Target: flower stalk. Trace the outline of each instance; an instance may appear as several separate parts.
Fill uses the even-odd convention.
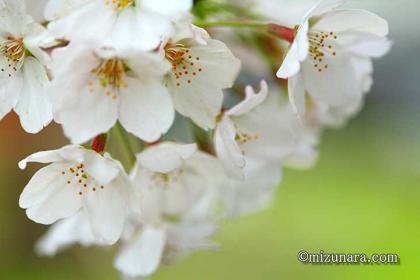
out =
[[[97,153],[102,154],[105,150],[105,149],[107,142],[107,134],[101,134],[97,136],[92,140],[91,146],[92,150],[96,151]]]
[[[135,153],[132,147],[126,132],[123,128],[121,124],[117,122],[112,131],[114,135],[115,134],[120,146],[121,146],[123,153],[123,155],[125,159],[126,167],[131,168],[135,163]]]
[[[277,24],[273,23],[260,22],[248,21],[236,21],[223,20],[219,21],[196,21],[195,24],[203,28],[226,27],[235,28],[239,28],[252,29],[265,32],[290,43],[292,43],[294,39],[295,35],[295,30],[291,28]]]

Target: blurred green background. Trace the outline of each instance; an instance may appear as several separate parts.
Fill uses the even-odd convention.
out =
[[[227,222],[216,238],[222,245],[220,250],[194,253],[175,266],[161,268],[152,279],[240,279],[244,280],[267,279],[420,279],[420,202],[420,84],[420,26],[417,15],[420,3],[414,0],[385,1],[350,1],[352,7],[365,7],[389,19],[394,47],[389,55],[376,63],[375,86],[364,111],[343,130],[327,132],[323,137],[319,162],[315,168],[309,171],[286,171],[284,180],[278,190],[272,207],[260,213],[232,222]],[[105,279],[119,279],[119,275],[112,267],[113,249],[89,249],[75,248],[60,254],[54,259],[38,258],[33,251],[33,244],[47,228],[35,224],[27,219],[23,210],[18,208],[18,196],[37,166],[24,172],[18,170],[16,162],[35,151],[57,148],[67,143],[59,127],[53,125],[38,135],[28,135],[23,133],[14,115],[10,115],[0,123],[0,279]],[[402,262],[398,265],[304,265],[298,262],[296,256],[302,248],[310,252],[320,251],[350,253],[398,253]]]

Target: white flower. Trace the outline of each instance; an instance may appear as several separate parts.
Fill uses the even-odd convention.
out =
[[[180,31],[179,38],[172,38],[164,47],[166,59],[171,63],[172,67],[171,72],[167,79],[167,84],[172,94],[176,110],[183,115],[191,118],[196,124],[205,129],[213,129],[215,126],[215,120],[220,111],[223,101],[223,93],[222,89],[231,88],[240,70],[240,62],[232,53],[225,44],[217,40],[210,39],[209,36],[205,30],[192,26]],[[186,37],[181,34],[188,34]]]
[[[27,216],[35,222],[48,225],[62,219],[71,217],[80,211],[85,215],[97,240],[107,244],[113,244],[120,238],[127,216],[133,211],[137,211],[135,197],[130,183],[121,165],[107,155],[103,156],[91,150],[78,146],[67,146],[57,150],[37,153],[30,156],[19,163],[20,168],[24,169],[28,162],[51,163],[36,173],[25,188],[20,197],[19,203],[20,207],[26,209]]]
[[[182,145],[171,143],[161,143],[146,150],[137,156],[137,164],[132,175],[133,183],[139,193],[141,209],[141,215],[134,218],[132,235],[125,239],[125,243],[115,262],[115,267],[126,276],[132,277],[141,276],[147,276],[155,272],[161,262],[171,260],[178,257],[186,251],[210,246],[206,239],[215,232],[216,227],[208,219],[210,204],[206,198],[211,197],[223,173],[216,159],[198,152],[195,145]]]
[[[13,109],[19,115],[22,126],[28,133],[37,133],[52,120],[52,115],[51,106],[48,99],[47,89],[49,82],[45,66],[49,63],[49,56],[40,48],[49,46],[54,40],[43,27],[35,22],[26,13],[23,1],[9,0],[2,0],[0,3],[0,79],[1,83],[0,94],[0,120]]]
[[[172,125],[175,114],[171,97],[167,89],[163,84],[163,79],[169,68],[169,64],[162,59],[157,53],[117,53],[113,50],[97,49],[80,44],[71,44],[65,48],[56,50],[53,54],[53,71],[54,77],[51,88],[51,94],[54,112],[54,119],[63,126],[65,133],[73,143],[82,143],[102,133],[106,133],[119,120],[126,130],[148,142],[153,142],[159,139]]]
[[[279,99],[280,92],[273,91],[267,100],[268,92],[268,87],[264,80],[261,84],[261,91],[257,94],[249,85],[246,89],[246,99],[220,116],[214,135],[214,139],[217,155],[223,163],[228,175],[238,179],[245,179],[244,169],[247,163],[246,157],[256,160],[274,162],[278,164],[288,163],[289,160],[293,160],[293,165],[299,161],[298,166],[310,166],[316,157],[317,153],[314,148],[317,141],[316,134],[306,128],[297,118],[288,105]]]
[[[229,218],[236,218],[243,215],[251,214],[267,207],[272,200],[274,195],[274,191],[281,182],[282,176],[282,172],[281,168],[277,163],[273,163],[254,160],[248,158],[247,163],[244,169],[244,180],[240,181],[232,179],[228,180],[226,184],[222,185],[220,191],[220,196],[222,200],[225,214]]]
[[[115,0],[79,0],[75,1],[63,0],[50,0],[46,8],[45,14],[47,19],[52,21],[49,26],[51,30],[57,37],[72,40],[100,40],[103,44],[111,47],[127,49],[127,48],[144,49],[150,50],[158,47],[161,41],[162,37],[170,36],[173,32],[174,28],[172,22],[187,15],[192,6],[191,0]]]
[[[365,69],[366,65],[371,63],[370,59],[384,55],[390,49],[390,43],[385,37],[388,33],[388,25],[385,20],[369,12],[362,10],[354,10],[336,9],[345,1],[339,0],[324,0],[310,10],[305,17],[296,32],[294,41],[282,65],[277,74],[278,78],[289,78],[289,93],[291,102],[295,110],[302,115],[305,111],[305,105],[306,93],[311,98],[327,106],[341,107],[359,102],[367,90],[366,83]]]
[[[54,256],[60,251],[65,249],[77,243],[85,247],[96,245],[106,245],[96,238],[92,231],[90,224],[88,220],[81,210],[78,213],[71,217],[60,220],[51,226],[47,233],[36,243],[36,250],[38,254],[46,256]]]

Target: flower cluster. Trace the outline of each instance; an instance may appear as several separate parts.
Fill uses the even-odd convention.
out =
[[[211,238],[219,228],[218,222],[254,212],[266,206],[282,177],[282,168],[309,168],[315,163],[318,153],[317,148],[322,130],[342,124],[359,111],[372,83],[372,59],[382,56],[390,49],[387,21],[367,11],[343,9],[341,0],[322,0],[290,26],[282,26],[281,14],[275,19],[255,8],[264,1],[252,0],[255,5],[242,6],[235,1],[193,0],[49,0],[44,10],[45,24],[39,24],[27,13],[23,0],[0,0],[0,77],[3,81],[0,91],[0,118],[13,109],[19,116],[22,127],[29,133],[37,133],[52,121],[61,125],[71,144],[58,150],[35,153],[18,164],[23,170],[29,162],[48,164],[34,175],[21,194],[19,204],[34,222],[53,226],[37,245],[39,254],[52,256],[62,249],[75,244],[86,246],[121,246],[114,265],[126,277],[149,277],[161,264],[172,262],[192,250],[216,247]],[[241,68],[241,56],[246,48],[251,48],[242,59],[244,73],[252,73],[254,66],[247,63],[258,50],[263,55],[257,59],[269,62],[268,76],[262,80],[256,89],[237,79]],[[218,27],[232,28],[233,32],[224,35],[218,32]],[[211,38],[210,33],[232,46],[232,51],[224,42]]]

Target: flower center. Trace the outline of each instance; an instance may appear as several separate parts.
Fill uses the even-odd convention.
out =
[[[235,140],[236,140],[238,144],[243,145],[248,143],[251,141],[255,141],[260,139],[260,138],[259,134],[251,134],[244,132],[240,132],[241,131],[237,130],[237,135],[236,133]]]
[[[329,68],[329,65],[325,61],[326,56],[336,57],[337,53],[333,46],[335,46],[334,42],[339,37],[333,32],[328,32],[312,30],[308,35],[310,45],[309,48],[309,55],[312,60],[314,68],[320,73],[324,70]]]
[[[6,66],[1,68],[1,72],[8,72],[8,76],[11,77],[13,72],[17,72],[22,66],[24,61],[26,50],[23,43],[23,38],[18,38],[8,37],[6,41],[0,44],[0,54],[4,56],[6,60]]]
[[[78,164],[78,165],[62,171],[61,175],[65,178],[67,186],[68,185],[75,186],[79,189],[78,195],[82,196],[82,195],[86,194],[86,192],[90,190],[94,192],[105,189],[105,186],[96,184],[96,182],[86,173],[84,168],[84,164]]]
[[[134,6],[135,2],[135,0],[105,0],[105,4],[111,6],[112,8],[115,12],[119,11],[129,6]]]
[[[89,91],[94,92],[97,90],[101,92],[105,92],[106,95],[111,97],[115,100],[117,99],[117,95],[119,91],[122,87],[126,88],[128,86],[124,80],[125,74],[125,67],[123,61],[119,59],[111,59],[107,60],[104,60],[95,68],[91,70],[92,75],[93,74],[95,82],[91,81],[89,83]]]
[[[154,173],[152,176],[152,180],[154,181],[157,186],[165,186],[165,187],[173,183],[174,183],[178,182],[179,178],[183,175],[184,171],[182,168],[181,168],[169,173]]]
[[[194,56],[191,49],[182,44],[169,44],[164,47],[166,59],[170,62],[172,66],[171,70],[176,80],[176,86],[179,87],[186,84],[191,84],[196,77],[200,75],[203,71],[203,69],[200,65],[200,56]]]

